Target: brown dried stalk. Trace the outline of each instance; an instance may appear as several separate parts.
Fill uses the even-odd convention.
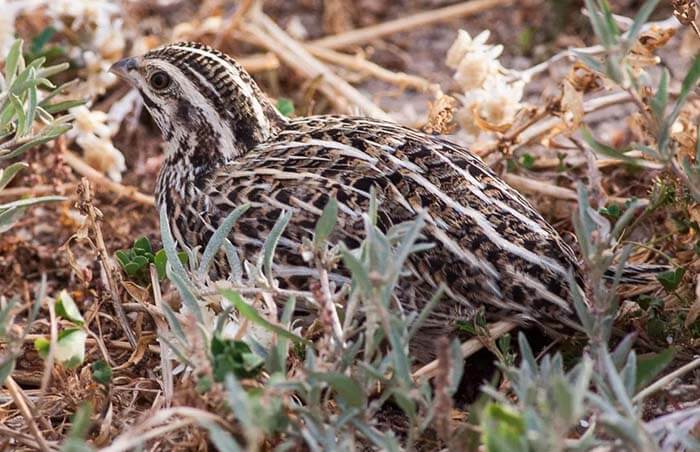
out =
[[[493,339],[497,339],[517,327],[517,323],[506,321],[499,321],[488,325],[488,336]],[[412,375],[413,379],[425,378],[429,379],[434,377],[439,373],[440,363],[437,359],[427,364],[415,371]],[[461,344],[460,349],[464,360],[485,347],[484,346],[482,338],[477,337],[469,340]]]
[[[348,112],[348,107],[342,100],[339,104],[338,99],[346,99],[361,109],[365,114],[378,119],[391,120],[386,113],[312,55],[298,42],[291,37],[270,18],[261,11],[253,15],[251,24],[242,25],[243,30],[249,33],[264,46],[275,53],[292,68],[310,78],[321,76],[322,80],[319,89],[338,107]]]
[[[26,421],[33,436],[39,447],[42,452],[49,452],[52,450],[49,446],[38,427],[33,414],[26,402],[25,397],[21,389],[11,376],[8,376],[5,381],[5,386],[8,390],[15,404]]]
[[[129,199],[144,205],[155,206],[155,197],[141,193],[137,188],[123,185],[113,181],[98,171],[93,168],[77,155],[70,151],[64,148],[62,155],[64,160],[72,169],[92,182],[98,187],[111,191],[121,197]]]
[[[410,30],[440,21],[445,21],[467,16],[474,15],[495,7],[505,7],[513,4],[515,0],[474,0],[420,13],[375,25],[319,39],[312,42],[313,45],[334,49],[363,44],[394,33]]]
[[[95,243],[106,278],[108,287],[111,295],[112,304],[120,324],[126,335],[127,339],[134,349],[137,345],[137,341],[130,327],[121,303],[114,277],[115,270],[112,264],[112,261],[106,249],[101,229],[98,222],[102,218],[102,214],[94,206],[94,199],[90,184],[87,178],[82,178],[81,182],[78,186],[79,201],[78,206],[82,214],[86,215],[90,226],[93,230],[95,237]]]

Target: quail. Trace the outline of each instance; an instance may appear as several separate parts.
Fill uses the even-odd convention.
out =
[[[301,243],[313,234],[314,226],[330,197],[338,201],[338,221],[330,241],[344,243],[351,248],[358,246],[364,236],[363,214],[369,207],[371,190],[378,200],[377,226],[385,231],[424,212],[425,223],[423,237],[434,246],[410,256],[395,297],[403,310],[417,310],[423,307],[442,283],[446,287],[445,296],[433,310],[412,344],[419,362],[430,359],[436,336],[453,334],[458,320],[468,319],[481,309],[488,319],[507,319],[565,335],[577,329],[567,278],[570,273],[581,283],[576,256],[554,228],[518,193],[464,146],[393,123],[369,118],[327,115],[292,118],[283,117],[246,71],[229,56],[202,44],[189,42],[172,44],[117,62],[110,70],[135,87],[164,137],[167,155],[159,174],[156,191],[157,205],[166,207],[174,237],[182,246],[204,248],[213,232],[234,208],[248,202],[251,207],[236,223],[229,237],[244,258],[253,259],[282,211],[293,214],[275,252],[276,276],[288,287],[307,289],[315,275],[301,256]]]

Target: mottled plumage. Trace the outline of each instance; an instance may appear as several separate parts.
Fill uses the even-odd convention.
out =
[[[283,209],[294,213],[275,255],[276,275],[288,286],[307,289],[314,273],[301,258],[301,239],[311,237],[315,224],[330,196],[338,199],[339,221],[331,241],[343,241],[350,247],[356,246],[364,236],[361,214],[368,209],[370,188],[375,187],[379,202],[378,224],[383,229],[414,218],[419,210],[426,210],[425,239],[435,244],[434,248],[412,255],[408,266],[409,274],[402,279],[397,299],[405,309],[421,308],[442,281],[448,286],[447,294],[432,315],[418,340],[427,344],[434,335],[451,333],[456,320],[468,319],[482,305],[488,317],[536,323],[552,331],[569,332],[576,328],[566,280],[567,273],[578,268],[575,255],[558,234],[521,195],[496,176],[479,158],[457,144],[392,123],[359,117],[318,116],[290,120],[280,115],[246,72],[226,55],[196,43],[178,43],[118,63],[113,70],[136,86],[166,139],[168,155],[158,180],[157,203],[166,206],[177,241],[190,247],[203,246],[227,214],[245,202],[253,207],[237,222],[230,238],[245,258],[253,259]]]

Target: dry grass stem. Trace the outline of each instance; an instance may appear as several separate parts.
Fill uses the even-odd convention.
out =
[[[518,326],[516,323],[507,321],[498,321],[488,326],[488,336],[494,340],[514,329]],[[435,377],[440,371],[440,361],[436,359],[416,370],[412,375],[413,379],[425,378],[429,379]],[[462,354],[462,358],[466,359],[484,347],[482,339],[478,337],[467,340],[461,344],[460,349]]]
[[[26,421],[31,432],[41,451],[44,452],[48,452],[52,450],[49,446],[38,427],[35,420],[34,416],[29,407],[22,392],[22,390],[12,377],[8,376],[5,381],[5,386],[8,390],[15,404]]]
[[[78,192],[80,199],[79,204],[82,212],[88,217],[88,221],[95,235],[95,245],[99,254],[102,268],[111,296],[113,308],[130,344],[135,348],[138,342],[132,331],[122,306],[114,276],[115,270],[112,264],[111,258],[106,248],[101,229],[97,221],[101,220],[101,215],[94,206],[94,199],[90,184],[87,178],[83,178],[78,187]]]
[[[69,150],[64,150],[62,154],[65,162],[75,171],[82,176],[93,182],[98,189],[110,191],[122,198],[129,199],[138,203],[150,206],[155,206],[155,197],[141,193],[137,188],[123,185],[113,181],[89,165],[81,158]]]
[[[341,96],[357,106],[361,111],[370,116],[378,119],[391,120],[387,114],[358,91],[308,52],[302,45],[291,37],[266,15],[262,13],[254,14],[252,25],[246,25],[242,28],[252,35],[263,45],[275,53],[293,69],[311,79],[319,76],[323,78],[321,82],[320,89],[332,102],[337,103],[336,99]],[[337,105],[346,109],[345,105]]]
[[[335,49],[364,44],[388,35],[404,31],[408,31],[440,21],[446,21],[477,14],[496,7],[504,8],[513,4],[515,0],[474,0],[420,13],[375,25],[346,32],[312,41],[312,45]]]
[[[345,67],[361,73],[370,75],[380,80],[397,85],[403,89],[408,88],[412,88],[421,92],[430,92],[436,94],[440,92],[440,86],[421,77],[400,72],[395,72],[388,70],[383,67],[368,60],[360,54],[350,55],[316,45],[309,44],[304,47],[314,56],[327,62]]]

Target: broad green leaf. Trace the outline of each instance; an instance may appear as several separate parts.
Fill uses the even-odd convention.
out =
[[[42,51],[44,47],[55,34],[57,29],[50,25],[45,27],[42,31],[33,38],[30,45],[30,53],[37,55]]]
[[[336,372],[328,372],[322,373],[318,372],[314,372],[309,375],[311,378],[315,378],[324,382],[331,386],[342,400],[350,407],[354,407],[361,408],[364,404],[364,395],[362,387],[354,380],[344,374]]]
[[[638,391],[645,387],[671,363],[675,356],[675,350],[672,348],[667,348],[661,352],[647,356],[638,358],[637,369],[637,373],[636,390]]]
[[[83,363],[85,355],[85,347],[87,336],[86,332],[80,328],[73,328],[64,330],[59,333],[54,356],[57,361],[67,368],[75,368]],[[41,337],[34,340],[34,344],[35,348],[41,357],[45,358],[49,355],[50,341],[45,338]]]
[[[84,325],[84,319],[70,294],[64,289],[59,294],[56,300],[55,305],[56,313],[65,319],[79,325]]]
[[[678,267],[673,270],[670,270],[656,275],[656,279],[659,281],[666,291],[671,292],[675,291],[679,286],[682,280],[686,270],[682,267]]]
[[[144,236],[139,238],[134,242],[133,249],[138,251],[152,253],[152,249],[150,241],[147,237]]]
[[[161,249],[155,254],[153,262],[156,268],[157,273],[160,280],[166,277],[166,269],[167,257],[164,249]]]
[[[79,366],[84,362],[87,333],[83,330],[79,328],[74,328],[60,331],[57,343],[56,356],[57,361],[61,363],[67,368],[75,368]]]
[[[252,352],[249,346],[244,341],[226,339],[215,335],[212,339],[210,348],[213,362],[213,373],[214,379],[218,382],[223,382],[226,376],[231,373],[235,374],[239,378],[254,378],[260,371],[264,363],[264,359]]]
[[[112,379],[112,368],[106,361],[102,360],[94,361],[91,366],[92,376],[95,381],[101,384],[106,386],[110,384]]]
[[[278,98],[276,106],[279,112],[283,115],[287,117],[291,117],[293,115],[295,108],[293,103],[290,99],[281,97],[283,98]]]

